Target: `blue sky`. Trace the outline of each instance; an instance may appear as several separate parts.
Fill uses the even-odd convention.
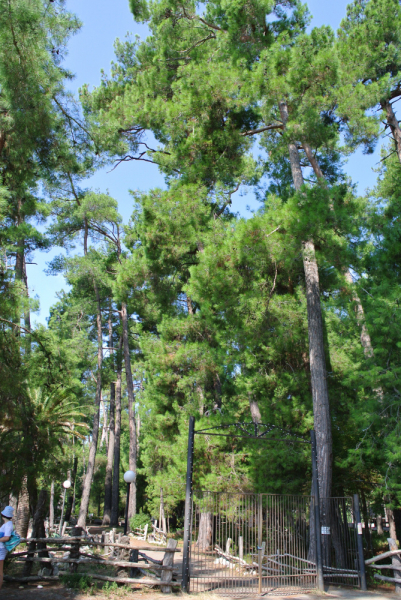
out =
[[[82,29],[70,42],[66,65],[76,76],[69,88],[75,92],[85,83],[93,87],[99,86],[101,69],[108,72],[114,57],[113,45],[116,38],[123,39],[127,33],[137,34],[144,40],[148,34],[145,26],[135,23],[129,10],[128,0],[67,0],[67,7],[79,17],[83,23]],[[126,223],[132,212],[132,199],[128,191],[139,189],[144,191],[164,185],[164,179],[155,166],[145,163],[132,162],[123,164],[110,173],[108,168],[98,172],[87,182],[87,186],[105,192],[106,190],[119,202],[119,209]],[[36,252],[33,261],[38,264],[28,266],[28,279],[31,297],[38,297],[40,301],[40,311],[33,316],[33,321],[45,323],[51,306],[56,300],[56,293],[66,287],[63,276],[49,276],[45,274],[46,264],[54,256],[60,253],[61,249],[53,249],[50,253]],[[313,18],[311,26],[331,25],[336,30],[346,13],[347,0],[309,0],[308,5]],[[348,160],[346,170],[358,187],[360,193],[374,184],[377,175],[372,171],[379,159],[378,155],[364,156],[359,151]],[[233,203],[233,210],[245,216],[250,214],[247,208],[255,209],[260,206],[250,191],[247,195],[236,194]]]

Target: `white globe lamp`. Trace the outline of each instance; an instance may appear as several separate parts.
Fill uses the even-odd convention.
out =
[[[129,484],[135,481],[136,476],[134,471],[130,470],[129,470],[124,473],[124,481]]]

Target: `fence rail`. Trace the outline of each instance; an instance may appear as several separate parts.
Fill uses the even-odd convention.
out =
[[[20,540],[28,544],[27,550],[9,555],[13,561],[24,565],[38,563],[50,567],[50,573],[46,574],[31,575],[30,573],[17,577],[4,576],[5,581],[17,581],[24,582],[45,580],[57,581],[59,576],[69,572],[75,574],[80,565],[114,566],[118,569],[129,570],[130,576],[114,576],[90,572],[78,574],[100,580],[128,584],[160,586],[163,593],[170,593],[173,586],[179,586],[181,582],[177,580],[178,570],[173,564],[175,553],[181,552],[177,547],[177,541],[170,539],[166,547],[140,546],[135,547],[129,544],[110,542],[102,542],[84,537],[65,537],[61,538],[28,538]],[[82,547],[86,547],[93,546],[112,549],[111,554],[118,552],[117,556],[113,558],[107,558],[82,551]],[[70,551],[70,556],[46,556],[49,551],[58,552]],[[158,552],[163,554],[162,560],[157,560],[147,555],[145,552]],[[53,570],[60,565],[68,566],[69,570],[53,574]],[[154,575],[150,578],[139,578],[135,577],[144,574],[147,576]],[[128,556],[128,560],[123,560]]]

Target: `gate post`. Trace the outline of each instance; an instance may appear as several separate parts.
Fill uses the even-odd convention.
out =
[[[181,586],[183,591],[189,594],[189,579],[190,547],[191,522],[192,496],[192,486],[193,464],[194,446],[195,424],[195,418],[190,415],[189,422],[188,444],[187,459],[186,491],[185,504],[184,534],[183,551],[182,578]]]
[[[316,440],[315,430],[310,430],[311,440],[312,468],[312,479],[313,499],[314,509],[315,531],[316,558],[317,578],[317,586],[319,590],[324,591],[323,563],[322,558],[321,533],[320,516],[320,501],[318,477],[317,457]]]
[[[358,494],[354,494],[353,499],[355,523],[357,530],[357,546],[358,550],[359,570],[359,574],[361,585],[361,591],[367,591],[367,587],[365,565],[364,555],[363,550],[362,527],[360,512],[359,502],[359,498]]]

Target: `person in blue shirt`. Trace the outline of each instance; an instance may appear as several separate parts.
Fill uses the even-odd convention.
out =
[[[4,523],[0,528],[0,590],[3,582],[3,574],[4,560],[7,554],[7,550],[4,542],[7,542],[10,538],[13,531],[13,527],[12,518],[14,513],[14,509],[10,506],[6,506],[1,514]]]

